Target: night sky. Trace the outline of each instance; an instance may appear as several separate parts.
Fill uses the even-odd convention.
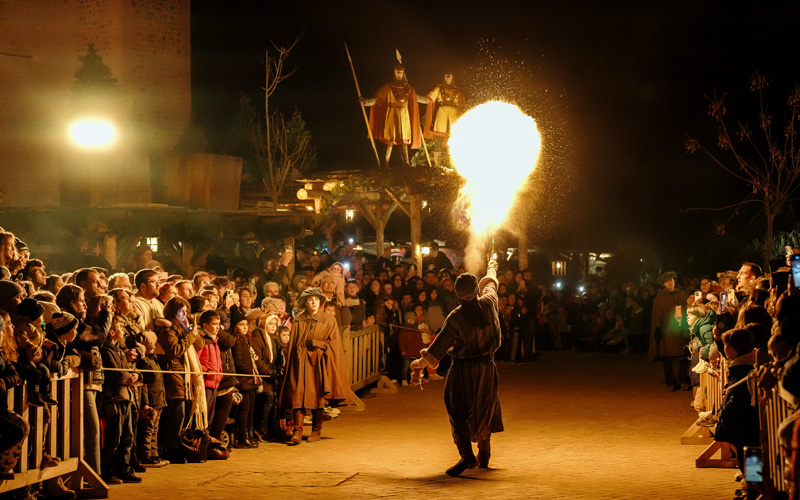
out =
[[[749,77],[758,69],[773,77],[778,113],[787,88],[800,81],[800,5],[796,2],[607,2],[482,2],[477,10],[462,2],[279,2],[246,0],[227,2],[193,0],[192,5],[193,96],[195,121],[208,132],[214,152],[225,152],[225,136],[236,112],[242,91],[257,103],[264,77],[264,52],[272,41],[282,46],[304,34],[288,63],[298,71],[278,89],[273,101],[286,113],[296,107],[302,112],[318,148],[320,169],[372,168],[375,161],[366,133],[344,47],[349,45],[363,94],[368,96],[390,78],[396,48],[401,52],[411,84],[422,94],[440,82],[444,68],[453,68],[457,83],[470,90],[481,86],[471,78],[488,54],[508,60],[516,74],[526,75],[526,94],[540,100],[540,109],[559,131],[554,170],[563,169],[568,186],[555,190],[558,199],[540,208],[545,219],[556,221],[541,229],[568,234],[567,244],[616,245],[631,238],[649,238],[659,247],[685,255],[675,243],[691,241],[694,246],[736,244],[761,233],[763,221],[752,213],[735,219],[724,237],[714,235],[714,229],[729,213],[681,212],[683,208],[727,205],[741,196],[741,189],[703,156],[687,154],[685,144],[689,135],[713,146],[715,129],[707,114],[707,96],[727,94],[731,114],[745,107]],[[551,171],[548,182],[558,182],[558,171]],[[793,229],[792,218],[777,229]]]

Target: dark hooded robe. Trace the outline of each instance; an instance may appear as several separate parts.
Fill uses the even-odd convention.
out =
[[[439,333],[428,349],[423,349],[420,355],[435,368],[446,353],[450,355],[453,362],[446,379],[444,393],[445,404],[455,440],[460,435],[466,437],[475,442],[489,438],[491,433],[504,431],[498,394],[499,380],[493,354],[501,345],[501,330],[499,321],[496,270],[491,268],[478,285],[479,294],[477,300],[464,302],[448,315]]]

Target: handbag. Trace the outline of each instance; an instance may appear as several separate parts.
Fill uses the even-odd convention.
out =
[[[185,429],[180,434],[179,441],[182,452],[187,461],[191,463],[200,463],[205,462],[208,458],[208,449],[210,437],[208,429],[200,429],[192,428],[192,419],[190,419]]]
[[[209,440],[207,452],[207,456],[208,460],[224,460],[230,457],[230,452],[225,446],[223,442],[213,436],[209,436]]]
[[[189,463],[200,463],[205,462],[208,458],[209,433],[207,429],[189,429],[184,430],[180,436],[180,444],[184,456]]]

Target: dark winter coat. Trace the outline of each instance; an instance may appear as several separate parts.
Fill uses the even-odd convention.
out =
[[[684,312],[686,303],[684,293],[677,289],[671,292],[663,287],[657,294],[653,303],[651,321],[651,339],[648,352],[648,356],[651,361],[660,358],[681,356],[689,340],[689,334],[682,326],[682,321],[675,318],[676,307],[680,307]]]
[[[72,343],[73,347],[81,356],[81,366],[84,370],[85,377],[84,381],[87,387],[96,390],[100,390],[104,377],[102,369],[102,359],[100,353],[100,347],[105,343],[111,328],[112,314],[107,310],[101,309],[91,325],[79,319],[77,336]],[[68,311],[73,314],[80,317],[72,311]]]
[[[753,405],[750,391],[747,382],[743,382],[731,388],[736,383],[746,378],[754,368],[753,364],[746,363],[738,364],[735,359],[729,369],[724,401],[719,409],[718,422],[715,432],[715,440],[730,443],[738,447],[747,446],[759,446],[759,437],[760,433],[758,409]],[[755,356],[752,356],[752,361],[755,362]]]
[[[262,382],[256,371],[254,357],[249,340],[246,336],[237,335],[236,342],[232,348],[233,357],[236,373],[243,374],[252,374],[252,376],[238,376],[238,389],[243,392],[256,390],[261,386]]]
[[[220,330],[218,334],[217,342],[219,347],[223,373],[236,373],[236,369],[232,352],[232,348],[235,344],[235,337],[227,332]],[[218,391],[222,391],[238,385],[238,380],[236,376],[232,375],[224,375],[218,387]]]
[[[185,365],[185,355],[191,345],[195,345],[195,350],[199,352],[203,345],[201,337],[194,331],[184,332],[169,321],[164,319],[156,319],[156,325],[158,344],[162,347],[163,354],[156,355],[161,369],[172,373],[164,373],[164,383],[166,399],[191,399],[191,394],[187,392],[187,381],[185,373],[191,368]]]
[[[148,406],[156,410],[161,409],[167,406],[165,392],[163,375],[160,371],[161,369],[154,356],[148,355],[137,361],[137,366],[142,369],[153,370],[157,372],[143,372],[143,381],[146,389],[142,391],[141,402],[141,407]]]
[[[20,386],[22,384],[22,380],[18,373],[14,363],[13,363],[7,359],[0,348],[0,417],[9,418],[8,405],[8,390],[14,387]]]
[[[134,383],[134,372],[128,371],[105,370],[105,377],[103,385],[103,398],[104,402],[115,402],[132,401],[132,396],[131,387]],[[103,345],[100,351],[102,358],[104,368],[129,370],[131,367],[128,362],[125,353],[118,343],[108,339]]]

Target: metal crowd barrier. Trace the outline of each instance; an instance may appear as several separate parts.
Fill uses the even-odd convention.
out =
[[[736,468],[738,464],[733,446],[728,443],[714,441],[708,429],[704,429],[701,436],[696,438],[694,442],[684,444],[707,444],[706,448],[695,461],[696,468]],[[724,398],[724,389],[727,382],[727,370],[726,361],[722,357],[719,368],[712,374],[707,373],[701,374],[701,388],[706,390],[706,411],[712,411],[716,416]],[[682,444],[688,433],[692,432],[692,427],[682,436]],[[702,426],[692,426],[698,429]]]
[[[66,485],[77,492],[83,497],[108,498],[108,486],[83,459],[84,450],[83,403],[84,389],[82,371],[69,370],[66,376],[51,379],[51,394],[59,403],[49,407],[49,420],[45,421],[45,409],[27,405],[25,384],[8,390],[8,408],[21,416],[30,425],[30,431],[22,445],[22,453],[14,471],[14,478],[0,482],[0,494],[51,479],[63,476]],[[42,458],[45,452],[52,457],[58,457],[60,461],[56,466],[41,468]]]
[[[766,404],[759,404],[759,416],[761,431],[761,441],[763,461],[763,476],[771,478],[774,485],[780,491],[788,491],[790,485],[786,481],[791,467],[789,461],[791,457],[787,457],[781,444],[780,429],[781,423],[795,412],[794,402],[786,399],[793,400],[792,396],[783,392],[779,383]],[[752,380],[751,387],[751,393],[756,395],[755,386],[756,381]]]
[[[398,388],[386,377],[380,372],[382,352],[382,333],[378,325],[374,325],[358,331],[350,331],[348,335],[344,335],[346,356],[347,357],[352,391],[356,391],[378,381],[377,392],[396,392]],[[352,392],[351,397],[357,410],[362,411],[366,408],[366,404]]]

